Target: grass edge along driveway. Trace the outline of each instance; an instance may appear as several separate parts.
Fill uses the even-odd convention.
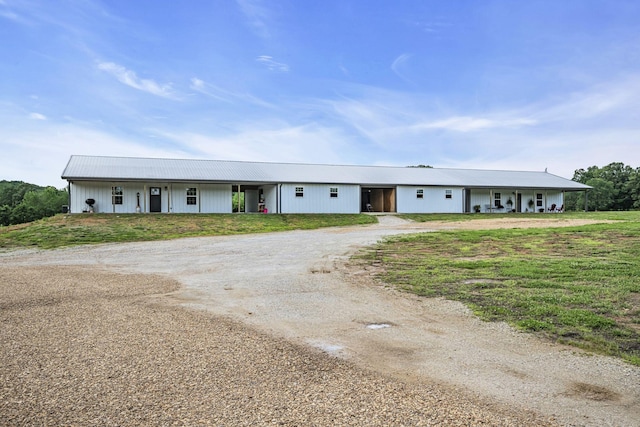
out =
[[[626,221],[569,228],[507,229],[492,230],[451,231],[395,236],[362,251],[354,258],[354,262],[373,264],[382,269],[378,275],[379,279],[402,290],[427,297],[441,297],[466,303],[481,319],[489,321],[504,321],[523,331],[531,332],[552,340],[602,354],[617,356],[640,367],[640,242],[640,220],[640,212],[625,215]]]
[[[346,214],[295,214],[291,215],[269,214],[100,214],[80,214],[64,215],[61,214],[30,223],[0,228],[0,248],[30,248],[51,249],[59,247],[87,244],[164,240],[177,238],[272,232],[328,227],[372,224],[377,222],[376,218],[368,215]]]

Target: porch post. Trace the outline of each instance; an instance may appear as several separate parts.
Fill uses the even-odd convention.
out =
[[[490,199],[489,208],[491,214],[493,210],[493,191],[494,190],[490,189]]]

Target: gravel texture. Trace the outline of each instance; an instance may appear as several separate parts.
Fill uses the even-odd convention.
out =
[[[2,425],[205,425],[229,426],[252,425],[412,425],[486,425],[507,426],[548,424],[530,414],[513,412],[494,404],[487,404],[433,383],[408,383],[357,367],[351,363],[315,350],[272,337],[228,319],[164,304],[161,295],[178,289],[177,282],[150,275],[126,275],[75,267],[4,268],[0,269],[1,298],[0,365],[0,417]]]
[[[640,418],[640,369],[611,358],[586,354],[578,350],[546,343],[501,324],[481,322],[459,303],[402,295],[371,280],[371,270],[351,268],[346,261],[357,249],[389,235],[441,229],[550,226],[549,220],[511,218],[453,223],[413,224],[388,215],[378,225],[255,235],[78,247],[49,251],[0,251],[0,304],[3,328],[0,334],[0,419],[11,425],[202,425],[507,425],[638,426]],[[580,225],[557,215],[556,226]]]

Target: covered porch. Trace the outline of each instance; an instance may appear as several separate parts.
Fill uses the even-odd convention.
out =
[[[552,189],[529,189],[507,188],[465,188],[465,212],[469,213],[473,212],[480,213],[508,213],[512,212],[517,213],[553,213],[562,212],[564,208],[565,191]]]

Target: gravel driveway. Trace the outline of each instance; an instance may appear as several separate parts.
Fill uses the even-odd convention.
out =
[[[438,299],[423,299],[397,293],[371,281],[368,272],[346,268],[345,263],[354,251],[387,235],[453,227],[479,227],[473,223],[411,224],[388,215],[378,225],[256,235],[207,238],[70,248],[53,251],[8,252],[0,254],[4,286],[29,270],[37,277],[28,283],[41,282],[61,269],[70,285],[89,281],[94,287],[82,301],[89,302],[91,293],[107,289],[99,283],[128,283],[127,289],[150,274],[181,283],[179,291],[155,290],[166,295],[155,298],[152,306],[142,294],[128,297],[138,309],[154,307],[151,316],[158,324],[131,318],[122,339],[139,344],[140,329],[174,324],[166,319],[167,315],[184,316],[185,336],[198,335],[192,341],[181,338],[180,321],[166,339],[182,349],[208,340],[212,330],[239,331],[263,344],[257,347],[238,337],[217,345],[235,359],[241,344],[244,362],[222,375],[225,379],[246,371],[236,388],[226,389],[211,378],[218,404],[228,403],[227,412],[212,408],[197,415],[215,425],[282,423],[286,425],[330,424],[355,425],[477,425],[538,425],[555,421],[563,425],[640,426],[640,369],[607,357],[588,355],[572,348],[548,344],[501,324],[479,322],[462,305]],[[16,389],[4,387],[1,413],[20,413],[16,400],[30,401]],[[31,391],[35,380],[15,366],[2,372],[2,382],[23,380]],[[538,225],[534,219],[526,221],[481,221],[481,227],[528,227]],[[308,368],[307,377],[293,377],[278,355],[292,360]],[[12,344],[14,359],[29,347],[17,345],[19,326],[15,336],[4,330],[1,345]],[[167,395],[189,393],[188,378],[176,377],[177,386],[163,385]],[[149,349],[160,361],[139,364],[139,370],[148,365],[171,364],[156,343],[149,342]],[[257,387],[274,395],[244,406],[237,402],[255,393]],[[19,311],[13,303],[3,306],[3,323],[12,324]],[[159,407],[151,405],[150,423],[169,424]],[[180,366],[199,366],[192,353],[182,351]],[[193,395],[211,392],[201,380],[194,382]],[[105,272],[143,274],[126,280]],[[193,413],[185,403],[185,424],[194,423]],[[103,304],[114,304],[114,297],[105,296]],[[120,310],[100,310],[102,317]],[[43,346],[39,357],[47,358],[47,348]],[[209,344],[201,344],[204,354],[216,353],[205,349]],[[55,322],[46,311],[41,318]],[[12,358],[4,350],[3,363]],[[576,224],[559,220],[557,226]],[[203,369],[203,379],[213,374]],[[48,306],[31,304],[41,311]],[[202,310],[183,310],[183,306]]]

